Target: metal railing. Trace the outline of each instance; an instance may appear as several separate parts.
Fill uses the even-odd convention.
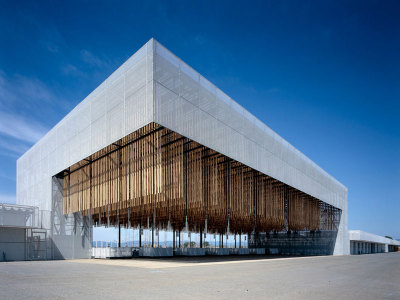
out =
[[[39,216],[39,207],[21,205],[1,203],[0,206],[0,226],[5,227],[14,227],[31,228],[40,227]]]

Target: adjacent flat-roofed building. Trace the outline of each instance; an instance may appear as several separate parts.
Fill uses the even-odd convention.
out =
[[[350,254],[356,255],[357,254],[364,254],[379,253],[399,251],[400,247],[400,241],[377,235],[359,230],[349,230],[350,248]]]
[[[39,221],[39,210],[37,207],[11,204],[0,203],[0,261],[29,260],[46,259],[47,249],[46,245],[47,241],[46,236],[47,230],[40,228]]]
[[[150,228],[152,235],[152,246],[157,247],[154,236],[159,229],[174,231],[187,230],[199,234],[249,234],[249,247],[261,247],[272,253],[287,252],[280,249],[296,247],[296,253],[311,254],[349,254],[349,242],[347,230],[348,206],[348,192],[346,187],[326,172],[202,76],[152,38],[65,117],[17,161],[17,203],[40,207],[41,227],[48,230],[48,258],[90,257],[93,226],[106,226]],[[305,252],[302,247],[309,236],[313,237]],[[322,246],[324,251],[314,251]]]

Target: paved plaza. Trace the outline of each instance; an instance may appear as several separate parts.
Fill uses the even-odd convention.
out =
[[[237,299],[244,297],[258,299],[400,299],[400,253],[386,253],[353,256],[298,257],[294,258],[259,257],[214,257],[154,259],[93,260],[14,262],[0,263],[0,299],[138,299],[161,298],[165,299],[214,298]]]

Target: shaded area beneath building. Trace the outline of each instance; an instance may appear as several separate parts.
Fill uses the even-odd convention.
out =
[[[334,250],[337,234],[337,230],[332,231],[309,231],[291,232],[293,231],[274,233],[265,233],[251,234],[249,241],[249,248],[265,248],[267,254],[282,255],[332,255]]]

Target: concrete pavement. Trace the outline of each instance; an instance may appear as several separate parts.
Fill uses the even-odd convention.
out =
[[[165,299],[209,298],[238,299],[244,297],[258,299],[400,299],[400,253],[388,253],[353,256],[301,257],[297,258],[247,257],[214,257],[154,259],[94,260],[20,262],[0,263],[0,299],[6,299],[132,299],[167,298]]]

